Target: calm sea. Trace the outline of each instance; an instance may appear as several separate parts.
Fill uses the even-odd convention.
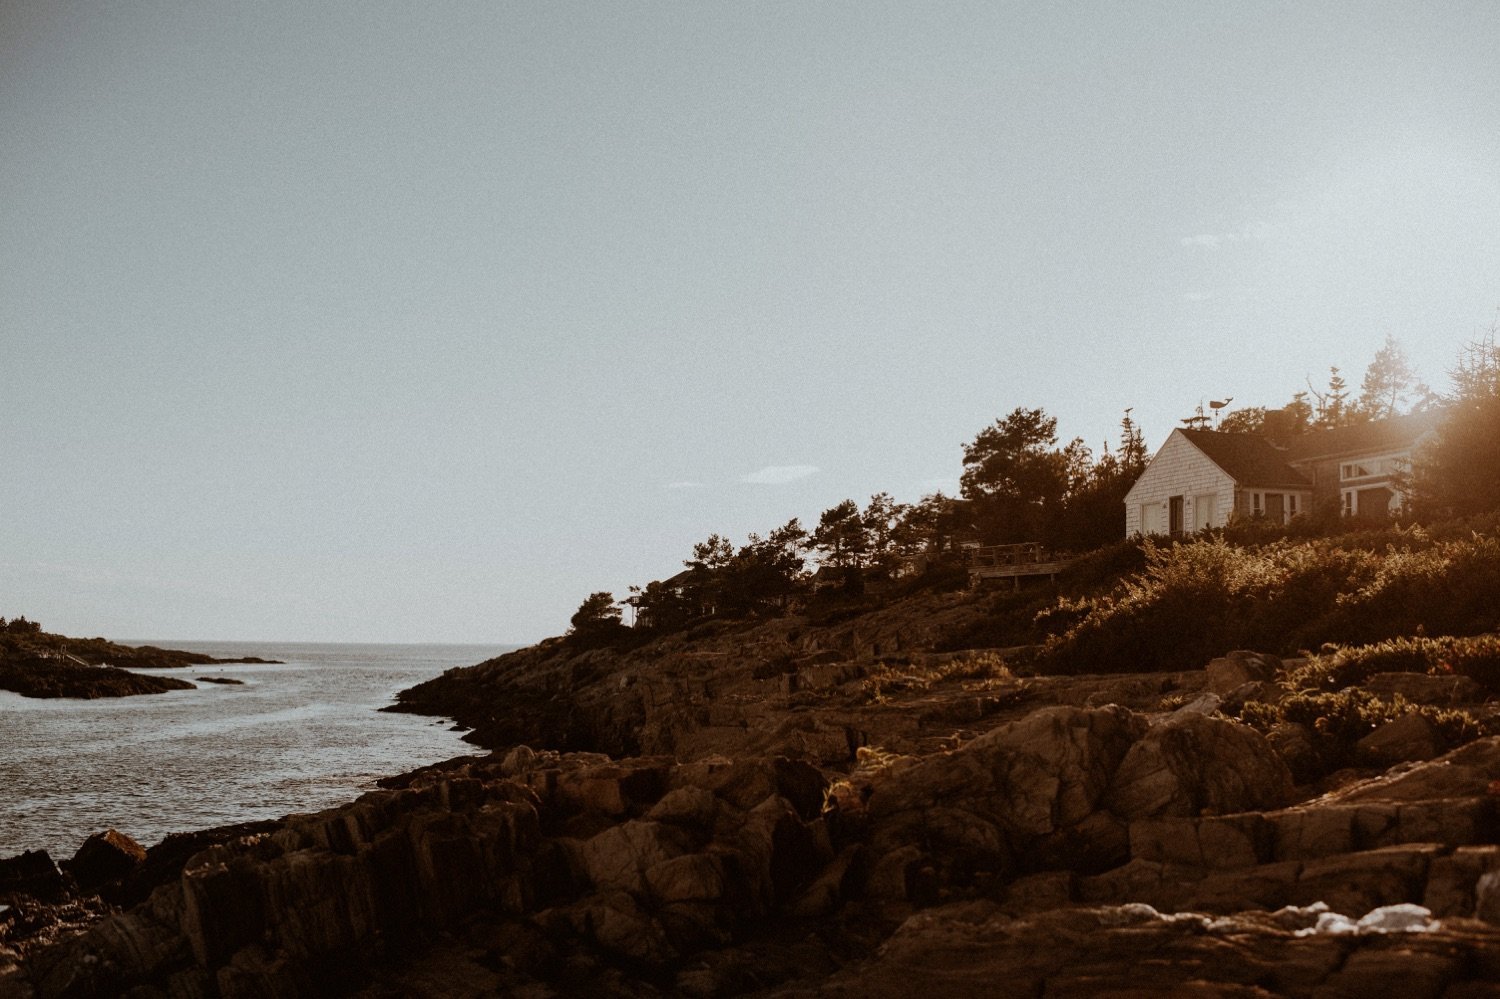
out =
[[[200,675],[241,679],[244,685],[198,684],[198,689],[101,700],[31,699],[0,690],[0,859],[27,849],[46,848],[57,860],[71,857],[86,836],[112,826],[149,847],[169,833],[319,809],[343,802],[372,787],[374,779],[477,750],[450,729],[450,721],[376,710],[393,702],[395,692],[455,666],[477,663],[516,646],[303,644],[295,643],[177,642],[162,640],[148,644],[206,653],[221,658],[247,656],[283,660],[285,665],[225,665],[159,671],[191,681]]]

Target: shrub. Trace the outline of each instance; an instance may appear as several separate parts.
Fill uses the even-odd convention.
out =
[[[1382,725],[1414,711],[1426,717],[1435,729],[1441,748],[1449,749],[1488,734],[1490,727],[1466,711],[1414,705],[1399,695],[1384,699],[1358,688],[1350,688],[1341,691],[1293,694],[1279,703],[1247,701],[1237,714],[1240,720],[1264,732],[1283,722],[1305,725],[1317,735],[1323,757],[1336,765],[1346,763],[1351,759],[1355,743]]]
[[[1500,626],[1500,538],[1478,534],[1437,540],[1422,529],[1391,526],[1334,539],[1280,540],[1254,547],[1237,546],[1218,536],[1168,545],[1144,541],[1145,567],[1105,594],[1089,599],[1058,602],[1035,622],[1039,630],[1050,631],[1046,659],[1057,672],[1106,672],[1193,668],[1232,648],[1258,648],[1284,655],[1328,641],[1366,645],[1394,638],[1428,635],[1468,636]],[[1482,668],[1500,674],[1500,665]]]
[[[1318,624],[1330,641],[1369,643],[1391,636],[1419,634],[1468,635],[1495,629],[1500,623],[1500,541],[1493,537],[1472,536],[1466,539],[1389,548],[1371,579],[1341,597],[1333,611]]]
[[[1332,691],[1363,683],[1380,672],[1406,672],[1468,676],[1490,692],[1500,693],[1500,636],[1489,635],[1462,637],[1401,637],[1363,646],[1330,649],[1289,672],[1283,679],[1284,685],[1295,691],[1323,690]]]
[[[1431,639],[1402,637],[1364,646],[1350,647],[1333,647],[1289,671],[1283,679],[1283,684],[1293,691],[1323,690],[1332,691],[1363,683],[1378,673],[1389,672],[1427,673],[1440,659],[1441,643]]]

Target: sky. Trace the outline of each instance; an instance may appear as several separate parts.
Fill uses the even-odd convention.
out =
[[[1041,407],[1098,451],[1130,406],[1153,451],[1201,401],[1277,406],[1337,365],[1355,385],[1387,334],[1398,339],[1426,380],[1441,388],[1461,346],[1495,322],[1500,297],[1500,4],[1454,3],[685,3],[59,2],[0,2],[0,616],[26,615],[59,632],[120,638],[519,643],[561,632],[585,595],[668,577],[710,532],[735,540],[884,489],[904,501],[957,485],[964,443],[1016,406]]]

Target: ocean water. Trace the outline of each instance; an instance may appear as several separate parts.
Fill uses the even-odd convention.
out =
[[[192,681],[197,676],[220,676],[243,680],[243,685],[199,683],[196,690],[98,700],[32,699],[0,690],[0,859],[27,849],[45,848],[57,859],[69,858],[88,835],[113,826],[148,847],[170,833],[319,809],[344,802],[373,787],[378,778],[475,751],[445,719],[379,712],[399,691],[454,666],[475,664],[516,646],[388,645],[152,641],[148,644],[206,653],[220,658],[246,656],[283,660],[285,665],[224,665],[155,671]]]

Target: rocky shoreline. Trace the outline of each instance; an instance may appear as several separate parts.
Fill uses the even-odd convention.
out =
[[[994,652],[903,656],[898,664],[859,656],[856,645],[797,651],[791,671],[771,670],[754,654],[729,662],[701,637],[674,657],[649,648],[650,678],[634,655],[539,647],[446,675],[404,703],[470,684],[514,683],[551,674],[578,694],[571,720],[535,686],[507,713],[475,695],[468,716],[507,731],[529,711],[563,743],[635,741],[617,756],[536,741],[394,777],[348,806],[177,843],[168,859],[159,846],[61,904],[57,925],[30,936],[2,930],[0,996],[212,995],[620,995],[625,996],[1084,995],[1152,992],[1242,995],[1382,995],[1398,972],[1404,995],[1466,997],[1500,989],[1500,737],[1480,738],[1444,755],[1415,743],[1394,767],[1375,758],[1298,784],[1296,733],[1263,734],[1217,710],[1283,663],[1243,653],[1186,673],[1017,678]]]
[[[274,664],[279,661],[250,657],[222,659],[200,653],[146,646],[125,646],[101,638],[79,639],[43,632],[37,626],[18,628],[0,629],[0,688],[28,697],[88,699],[162,693],[173,690],[194,689],[194,683],[172,677],[138,673],[124,667],[140,669],[184,668],[191,666],[243,664]],[[215,683],[234,683],[229,680],[206,680]]]

